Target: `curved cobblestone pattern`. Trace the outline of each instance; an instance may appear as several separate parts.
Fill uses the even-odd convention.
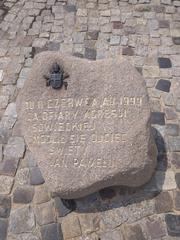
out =
[[[0,141],[0,240],[59,240],[63,239],[76,240],[142,240],[159,239],[164,240],[179,239],[180,235],[180,131],[179,127],[180,111],[180,0],[174,0],[36,0],[5,0],[0,2]],[[26,146],[20,130],[16,108],[16,98],[26,80],[33,61],[33,57],[38,53],[47,50],[55,51],[93,60],[121,55],[132,63],[145,78],[151,103],[153,132],[159,152],[157,169],[150,183],[140,188],[129,188],[119,187],[104,189],[82,199],[67,201],[51,195],[48,191],[42,175],[33,156]]]

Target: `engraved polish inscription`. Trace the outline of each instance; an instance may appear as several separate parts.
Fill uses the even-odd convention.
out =
[[[103,159],[103,146],[115,144],[126,144],[126,131],[120,131],[117,129],[103,127],[103,120],[110,123],[116,121],[120,125],[125,122],[129,111],[136,113],[140,110],[143,103],[143,97],[123,96],[119,98],[111,96],[107,96],[103,98],[84,97],[76,98],[61,98],[33,101],[27,101],[23,104],[24,108],[30,128],[29,131],[30,143],[38,146],[47,145],[52,158],[51,167],[61,167],[88,168],[95,167],[101,169],[115,167],[115,163],[116,159]],[[100,155],[93,158],[88,154],[88,145],[101,148]]]

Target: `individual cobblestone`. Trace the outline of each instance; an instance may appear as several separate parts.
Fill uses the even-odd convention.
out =
[[[37,167],[32,167],[34,168],[30,168],[30,184],[33,185],[39,185],[44,183],[44,179],[39,168]]]
[[[1,195],[0,198],[0,218],[8,218],[10,213],[11,205],[11,198],[9,196]]]
[[[35,189],[35,193],[34,196],[33,201],[35,204],[39,204],[47,202],[50,200],[50,195],[48,191],[46,186],[44,185],[39,185],[41,186],[37,186]]]
[[[6,240],[8,225],[8,221],[5,219],[0,219],[0,230],[1,236],[0,234],[1,240]]]
[[[167,225],[168,234],[171,236],[180,236],[180,216],[178,215],[168,214],[165,216],[165,220]]]
[[[156,89],[166,92],[169,92],[170,90],[171,82],[170,81],[161,79],[162,80],[159,80],[156,86]]]
[[[146,239],[142,231],[142,229],[140,225],[136,224],[137,225],[124,225],[123,229],[122,233],[123,231],[123,234],[124,238],[128,240],[132,239],[137,240],[144,240]]]
[[[164,113],[160,112],[152,112],[151,117],[151,122],[152,124],[165,125],[165,120]]]
[[[172,66],[171,60],[168,58],[167,58],[162,57],[158,58],[159,67],[162,68],[171,68]]]
[[[37,222],[39,225],[43,225],[53,223],[55,222],[55,216],[54,207],[52,202],[46,202],[48,203],[43,203],[36,206],[35,209],[35,213]]]
[[[64,239],[68,239],[73,238],[80,236],[82,235],[80,234],[82,234],[80,225],[78,217],[75,215],[69,215],[65,217],[62,222],[62,230]],[[68,227],[71,226],[71,228]]]
[[[165,225],[164,227],[162,223],[161,222],[161,221],[156,220],[152,221],[154,220],[150,221],[147,221],[146,223],[149,234],[149,235],[151,238],[152,239],[156,239],[161,238],[166,235]]]
[[[11,158],[22,158],[24,154],[25,150],[25,146],[24,139],[21,137],[11,137],[8,142],[6,146],[5,147],[4,152],[4,156]]]
[[[26,232],[31,232],[35,226],[35,222],[34,215],[32,210],[28,205],[27,207],[23,207],[13,210],[12,211],[10,215],[9,226],[9,232],[11,233],[18,234]]]
[[[59,224],[54,223],[52,224],[45,225],[41,227],[41,235],[43,240],[63,240],[61,229]]]
[[[13,177],[0,175],[0,194],[8,194],[10,193],[14,182],[14,178]]]
[[[173,210],[173,199],[170,193],[168,192],[163,192],[159,194],[155,199],[155,205],[157,213],[161,213],[170,212]]]
[[[19,203],[26,204],[31,202],[33,198],[34,194],[34,188],[29,186],[24,186],[22,187],[18,187],[14,190],[13,195],[13,202],[15,203]]]

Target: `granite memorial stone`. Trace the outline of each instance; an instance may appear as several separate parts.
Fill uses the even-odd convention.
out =
[[[150,109],[148,97],[144,80],[134,67],[119,57],[111,59],[91,61],[74,57],[64,56],[58,53],[46,52],[36,56],[30,75],[25,84],[23,89],[19,95],[17,104],[18,116],[21,126],[22,133],[29,148],[34,155],[42,172],[44,178],[51,191],[58,192],[61,197],[67,199],[78,198],[106,187],[116,185],[134,186],[139,186],[147,182],[152,176],[156,163],[156,147],[151,134],[150,121]],[[46,86],[46,80],[43,76],[48,75],[54,63],[57,63],[70,76],[66,79],[67,83],[67,88],[55,89]]]

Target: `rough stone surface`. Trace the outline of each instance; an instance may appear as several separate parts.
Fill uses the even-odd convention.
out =
[[[80,236],[81,236],[81,229],[78,217],[73,215],[69,215],[65,217],[62,222],[62,227],[63,237],[66,239],[74,238]],[[72,227],[69,227],[70,226]]]
[[[168,234],[171,236],[180,236],[180,215],[168,214],[165,216],[165,220],[167,225]]]
[[[32,167],[30,170],[30,184],[33,185],[39,185],[44,183],[44,179],[39,168],[37,167]]]
[[[34,196],[33,201],[35,204],[38,204],[46,202],[50,200],[50,195],[47,190],[47,187],[43,185],[38,186],[36,187]]]
[[[39,225],[43,225],[55,222],[55,217],[54,208],[52,202],[46,202],[48,203],[43,203],[36,206],[35,211],[37,222]]]
[[[161,57],[159,58],[158,59],[159,67],[162,68],[171,68],[172,66],[171,60],[169,58],[165,58]]]
[[[62,198],[76,198],[105,187],[113,185],[119,185],[138,186],[143,184],[149,180],[154,170],[156,159],[156,148],[151,136],[149,123],[150,115],[149,103],[144,80],[134,68],[120,58],[90,62],[86,60],[49,53],[41,54],[37,56],[29,79],[26,81],[25,86],[18,99],[18,105],[19,119],[21,123],[22,131],[28,146],[37,160],[43,175],[51,191],[59,192]],[[55,90],[50,87],[47,87],[43,75],[48,73],[54,61],[58,62],[70,76],[67,80],[68,84],[67,89]]]
[[[173,207],[173,203],[172,196],[171,197],[170,193],[166,192],[163,192],[159,194],[155,199],[155,205],[157,213],[169,212],[172,211]]]
[[[164,117],[165,114],[161,112],[152,112],[151,117],[151,122],[152,124],[165,125],[165,115]]]
[[[0,194],[9,194],[12,188],[14,181],[13,177],[0,175]]]
[[[4,157],[3,161],[0,164],[0,173],[6,175],[10,176],[14,176],[16,172],[18,165],[19,159],[11,158]]]
[[[129,225],[125,225],[123,228],[123,235],[125,239],[129,240],[133,239],[134,240],[145,240],[146,238],[144,237],[140,224],[139,226],[138,224],[133,226]]]
[[[41,227],[41,235],[43,240],[63,240],[63,239],[60,226],[59,224],[54,223],[52,224],[45,225]]]
[[[32,201],[34,194],[34,188],[30,186],[22,186],[24,187],[20,187],[16,188],[14,192],[13,193],[13,202],[16,203],[30,203]]]
[[[165,229],[162,225],[160,221],[156,220],[154,221],[149,221],[145,224],[147,224],[147,228],[149,233],[149,235],[151,238],[152,239],[157,239],[161,238],[166,235]]]
[[[0,218],[5,218],[9,217],[10,210],[11,206],[11,201],[10,197],[6,196],[0,195]]]
[[[0,219],[0,239],[2,240],[6,240],[8,225],[8,220],[2,219]]]
[[[17,234],[27,232],[31,232],[33,228],[35,225],[34,215],[32,209],[28,206],[26,207],[24,207],[16,209],[11,212],[9,224],[9,232]]]
[[[22,158],[25,150],[25,145],[24,141],[22,137],[11,137],[8,142],[8,143],[5,148],[4,151],[4,156],[9,157],[18,158]]]
[[[161,79],[160,79],[157,84],[156,87],[156,89],[166,92],[169,92],[170,91],[170,87],[171,85],[170,81],[165,80]]]

